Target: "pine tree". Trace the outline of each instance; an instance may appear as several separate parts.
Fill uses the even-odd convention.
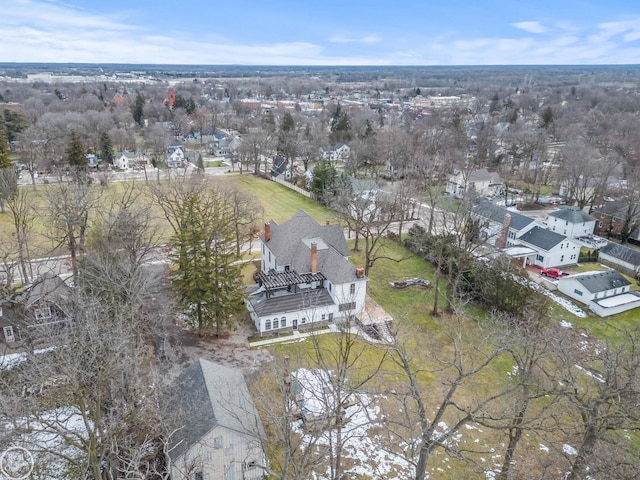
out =
[[[107,131],[101,133],[100,142],[101,160],[106,162],[113,165],[114,157],[113,146],[112,141]]]
[[[82,142],[79,135],[74,131],[72,131],[70,137],[70,142],[67,147],[66,152],[68,163],[74,169],[86,169],[88,163],[86,155],[85,147]]]
[[[195,194],[185,200],[178,210],[178,232],[173,239],[175,249],[170,258],[173,266],[170,278],[175,295],[187,316],[189,324],[201,334],[215,327],[216,336],[221,335],[230,324],[231,315],[239,310],[242,305],[243,291],[239,266],[233,264],[237,259],[235,248],[234,218],[232,212],[220,194],[212,191],[209,195]]]
[[[142,127],[144,127],[144,111],[143,111],[146,100],[144,96],[139,92],[137,92],[136,99],[134,104],[132,108],[132,114],[135,122]]]

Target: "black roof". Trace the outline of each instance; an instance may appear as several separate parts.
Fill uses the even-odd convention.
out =
[[[633,265],[640,265],[640,251],[621,245],[612,242],[608,242],[604,247],[600,249],[600,252],[625,262],[627,262]]]
[[[597,292],[601,292],[627,286],[631,284],[628,280],[615,270],[609,270],[605,271],[597,271],[587,272],[583,274],[574,275],[566,278],[575,279],[585,287],[588,291],[593,293]]]
[[[537,225],[518,238],[521,241],[533,245],[547,251],[559,244],[567,238],[565,236],[538,226]]]
[[[516,212],[510,211],[503,207],[498,206],[489,201],[484,201],[473,207],[473,212],[477,215],[487,218],[495,222],[502,224],[504,221],[505,214],[509,214],[511,218],[509,227],[519,231],[534,222],[532,218],[522,215]]]
[[[576,224],[595,220],[595,217],[588,214],[579,208],[574,206],[564,206],[557,210],[548,214],[549,217],[555,217],[559,219],[564,220]]]

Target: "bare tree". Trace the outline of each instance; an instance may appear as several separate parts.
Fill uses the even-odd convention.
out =
[[[496,335],[494,328],[483,328],[480,324],[473,332],[473,338],[467,338],[469,319],[458,313],[439,323],[439,335],[430,338],[416,337],[417,332],[402,331],[401,327],[396,328],[392,344],[388,347],[389,357],[396,366],[402,377],[393,384],[387,393],[389,397],[386,438],[388,442],[385,448],[394,454],[404,457],[413,468],[412,479],[421,480],[427,479],[429,466],[433,452],[441,448],[452,456],[473,462],[457,444],[455,437],[464,426],[473,423],[485,413],[496,401],[509,395],[515,390],[513,386],[499,387],[485,393],[478,389],[478,381],[498,361],[505,350],[505,338]],[[432,386],[427,393],[420,379],[437,375],[440,384]],[[397,445],[407,445],[402,449],[398,449]]]
[[[92,186],[89,182],[66,181],[60,172],[58,182],[45,190],[45,194],[51,227],[48,232],[49,238],[54,241],[56,247],[65,247],[71,256],[73,275],[78,274],[78,262],[84,254],[89,225],[89,215],[97,206],[102,193],[99,187]]]

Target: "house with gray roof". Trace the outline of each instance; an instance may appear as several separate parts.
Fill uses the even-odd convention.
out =
[[[558,279],[558,290],[568,296],[588,306],[593,312],[602,317],[608,316],[623,312],[640,306],[640,293],[630,290],[631,283],[615,269],[605,271],[592,271],[568,276]]]
[[[577,263],[580,249],[579,245],[565,236],[538,226],[534,227],[522,234],[511,245],[522,245],[536,250],[537,252],[532,262],[535,265],[546,268],[551,267],[555,267]]]
[[[47,339],[54,335],[65,331],[69,323],[66,304],[71,294],[71,288],[60,276],[48,273],[37,279],[24,291],[11,300],[7,299],[0,300],[0,330],[2,334],[0,340],[8,344],[25,340],[32,340]]]
[[[517,243],[517,238],[536,226],[540,226],[536,221],[531,218],[500,206],[496,205],[490,201],[483,201],[473,207],[472,212],[473,216],[478,220],[478,225],[481,239],[492,245],[499,247],[509,246]]]
[[[600,262],[618,269],[632,276],[637,276],[640,272],[640,251],[629,247],[611,242],[609,242],[604,247],[599,250],[598,259]]]
[[[564,206],[557,210],[548,214],[547,223],[550,230],[571,238],[577,238],[586,236],[590,236],[593,234],[596,222],[596,218],[588,214],[576,206]]]
[[[259,479],[265,477],[266,457],[261,445],[266,436],[241,371],[202,359],[199,359],[181,373],[170,389],[167,398],[168,421],[171,425],[173,432],[169,439],[169,468],[172,480],[213,479]]]
[[[265,224],[264,233],[261,237],[261,268],[257,275],[258,284],[249,291],[247,306],[259,334],[292,330],[352,319],[365,310],[367,283],[363,268],[353,267],[348,260],[350,253],[341,225],[327,222],[323,225],[319,224],[303,210],[299,210],[292,218],[281,224],[271,221]]]

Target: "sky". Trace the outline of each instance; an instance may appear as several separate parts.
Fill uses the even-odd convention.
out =
[[[0,62],[176,64],[303,65],[437,65],[640,64],[640,2],[636,0],[297,0],[28,0],[2,0],[0,15]]]

